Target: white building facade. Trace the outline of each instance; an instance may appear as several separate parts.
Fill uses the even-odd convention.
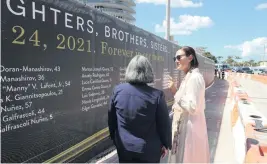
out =
[[[92,7],[97,9],[103,12],[118,18],[123,20],[126,22],[133,24],[135,24],[135,20],[134,14],[136,13],[135,8],[136,4],[135,4],[134,0],[78,0],[85,3]]]

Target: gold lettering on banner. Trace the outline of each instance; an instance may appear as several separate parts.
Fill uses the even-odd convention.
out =
[[[122,49],[109,46],[110,45],[106,42],[102,41],[101,44],[101,54],[104,55],[110,55],[117,56],[115,55],[122,57],[122,56],[130,58],[132,58],[136,55],[141,55],[146,57],[150,60],[158,61],[162,62],[164,61],[164,57],[160,55],[156,54],[142,53],[138,51],[135,51],[135,52],[132,50]]]

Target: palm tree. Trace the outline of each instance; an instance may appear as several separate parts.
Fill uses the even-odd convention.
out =
[[[226,63],[232,66],[234,64],[235,60],[233,60],[233,56],[228,56],[226,60],[225,59],[225,63]]]
[[[234,56],[235,59],[238,60],[237,64],[238,62],[238,66],[240,66],[242,64],[238,61],[241,59],[242,59],[242,58],[238,56]]]
[[[216,57],[219,62],[221,61],[222,58],[223,60],[223,56],[219,56],[217,57]]]
[[[250,66],[255,66],[255,60],[252,59],[250,60],[249,61]]]

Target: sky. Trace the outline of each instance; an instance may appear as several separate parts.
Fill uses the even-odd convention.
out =
[[[267,0],[171,0],[171,35],[174,35],[174,40],[178,42],[179,45],[184,46],[186,45],[194,47],[207,47],[206,51],[210,52],[215,56],[223,56],[225,60],[229,56],[238,56],[242,58],[242,60],[254,60],[256,61],[263,60],[264,52],[265,50],[265,56],[264,60],[267,60]],[[166,17],[166,4],[167,0],[135,0],[136,4],[136,15],[136,26],[162,37],[165,37]],[[264,49],[264,44],[266,48]]]

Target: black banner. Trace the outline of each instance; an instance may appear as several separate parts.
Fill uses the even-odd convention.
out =
[[[155,82],[151,86],[164,90],[168,102],[174,97],[166,89],[166,75],[171,75],[179,82],[183,74],[176,70],[172,58],[177,50],[178,46],[132,25],[127,24],[117,19],[70,1],[32,0],[1,0],[1,30],[2,34],[1,43],[1,137],[1,162],[5,163],[12,162],[42,162],[54,156],[103,129],[107,127],[107,109],[112,89],[115,85],[124,82],[125,69],[129,61],[136,55],[143,55],[149,58],[153,66],[155,74]]]

